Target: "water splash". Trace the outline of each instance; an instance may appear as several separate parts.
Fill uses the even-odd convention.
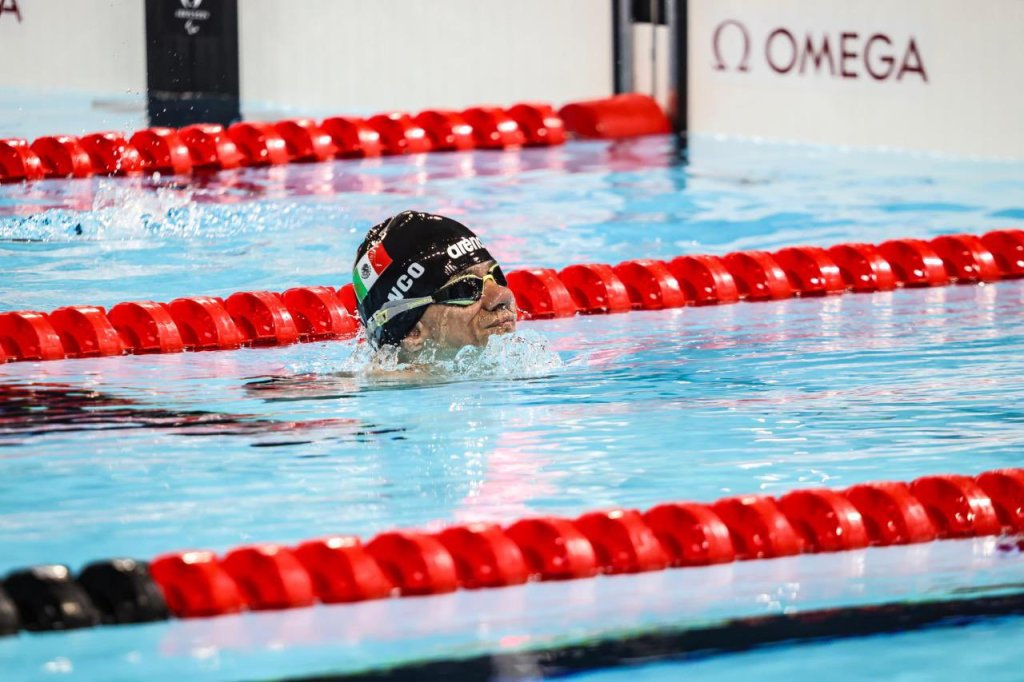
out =
[[[148,180],[137,178],[93,179],[87,192],[90,210],[77,210],[69,208],[55,208],[25,216],[17,215],[0,217],[0,239],[16,241],[65,241],[70,237],[76,240],[95,241],[124,241],[171,235],[189,237],[199,236],[204,217],[201,206],[195,202],[195,191],[189,187],[176,185],[170,186],[150,187],[145,184]]]
[[[489,379],[519,379],[546,376],[564,368],[565,363],[558,353],[550,349],[544,336],[529,330],[521,330],[513,334],[492,336],[484,347],[467,346],[453,353],[435,348],[427,348],[414,363],[401,362],[396,345],[375,349],[362,338],[350,346],[351,352],[341,360],[323,357],[313,362],[293,365],[288,369],[298,374],[329,374],[353,376],[364,380],[367,386],[396,383]]]
[[[186,187],[159,187],[152,191],[129,185],[110,182],[101,183],[94,196],[92,213],[83,224],[90,226],[92,230],[83,230],[83,236],[105,239],[116,239],[133,238],[159,233],[164,228],[179,236],[198,235],[200,227],[200,213],[197,206],[193,201],[193,191]]]
[[[554,351],[549,349],[547,339],[536,332],[525,330],[509,335],[491,336],[484,348],[464,347],[449,361],[442,360],[436,364],[449,374],[462,378],[528,378],[546,376],[565,367],[562,358]]]

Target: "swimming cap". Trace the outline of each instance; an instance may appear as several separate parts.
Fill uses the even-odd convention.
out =
[[[473,232],[459,222],[442,216],[419,212],[405,211],[371,228],[357,251],[353,275],[358,311],[364,324],[387,302],[431,296],[453,276],[471,266],[493,259]],[[377,345],[399,343],[417,323],[426,310],[424,306],[392,316],[374,332],[371,341]]]

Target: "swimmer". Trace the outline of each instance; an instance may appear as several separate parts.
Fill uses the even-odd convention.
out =
[[[376,348],[397,347],[399,362],[413,363],[428,350],[448,355],[466,346],[484,347],[491,336],[515,332],[517,313],[515,299],[499,266],[472,231],[453,219],[420,212],[405,211],[371,228],[357,251],[353,275],[359,313],[370,343]]]

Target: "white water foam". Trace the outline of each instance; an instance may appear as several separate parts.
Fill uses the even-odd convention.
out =
[[[314,362],[294,364],[289,369],[296,374],[347,375],[364,379],[368,385],[380,383],[493,379],[519,379],[546,376],[564,368],[565,363],[556,351],[549,349],[546,337],[529,330],[520,330],[513,334],[491,336],[484,347],[466,346],[454,352],[435,348],[427,348],[414,363],[400,362],[397,346],[386,346],[375,350],[362,336],[351,347],[351,353],[341,359],[320,358]]]

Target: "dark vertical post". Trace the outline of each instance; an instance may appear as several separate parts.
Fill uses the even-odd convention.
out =
[[[151,124],[175,127],[201,122],[228,124],[240,119],[239,86],[238,0],[146,0],[147,79],[148,95],[148,111]]]
[[[674,128],[679,133],[685,133],[689,128],[688,111],[688,0],[671,0],[670,11],[670,22],[672,53],[670,65],[672,72],[673,105],[670,113]]]
[[[633,66],[633,24],[631,6],[631,0],[612,0],[613,36],[613,55],[614,93],[630,92],[634,91]]]

